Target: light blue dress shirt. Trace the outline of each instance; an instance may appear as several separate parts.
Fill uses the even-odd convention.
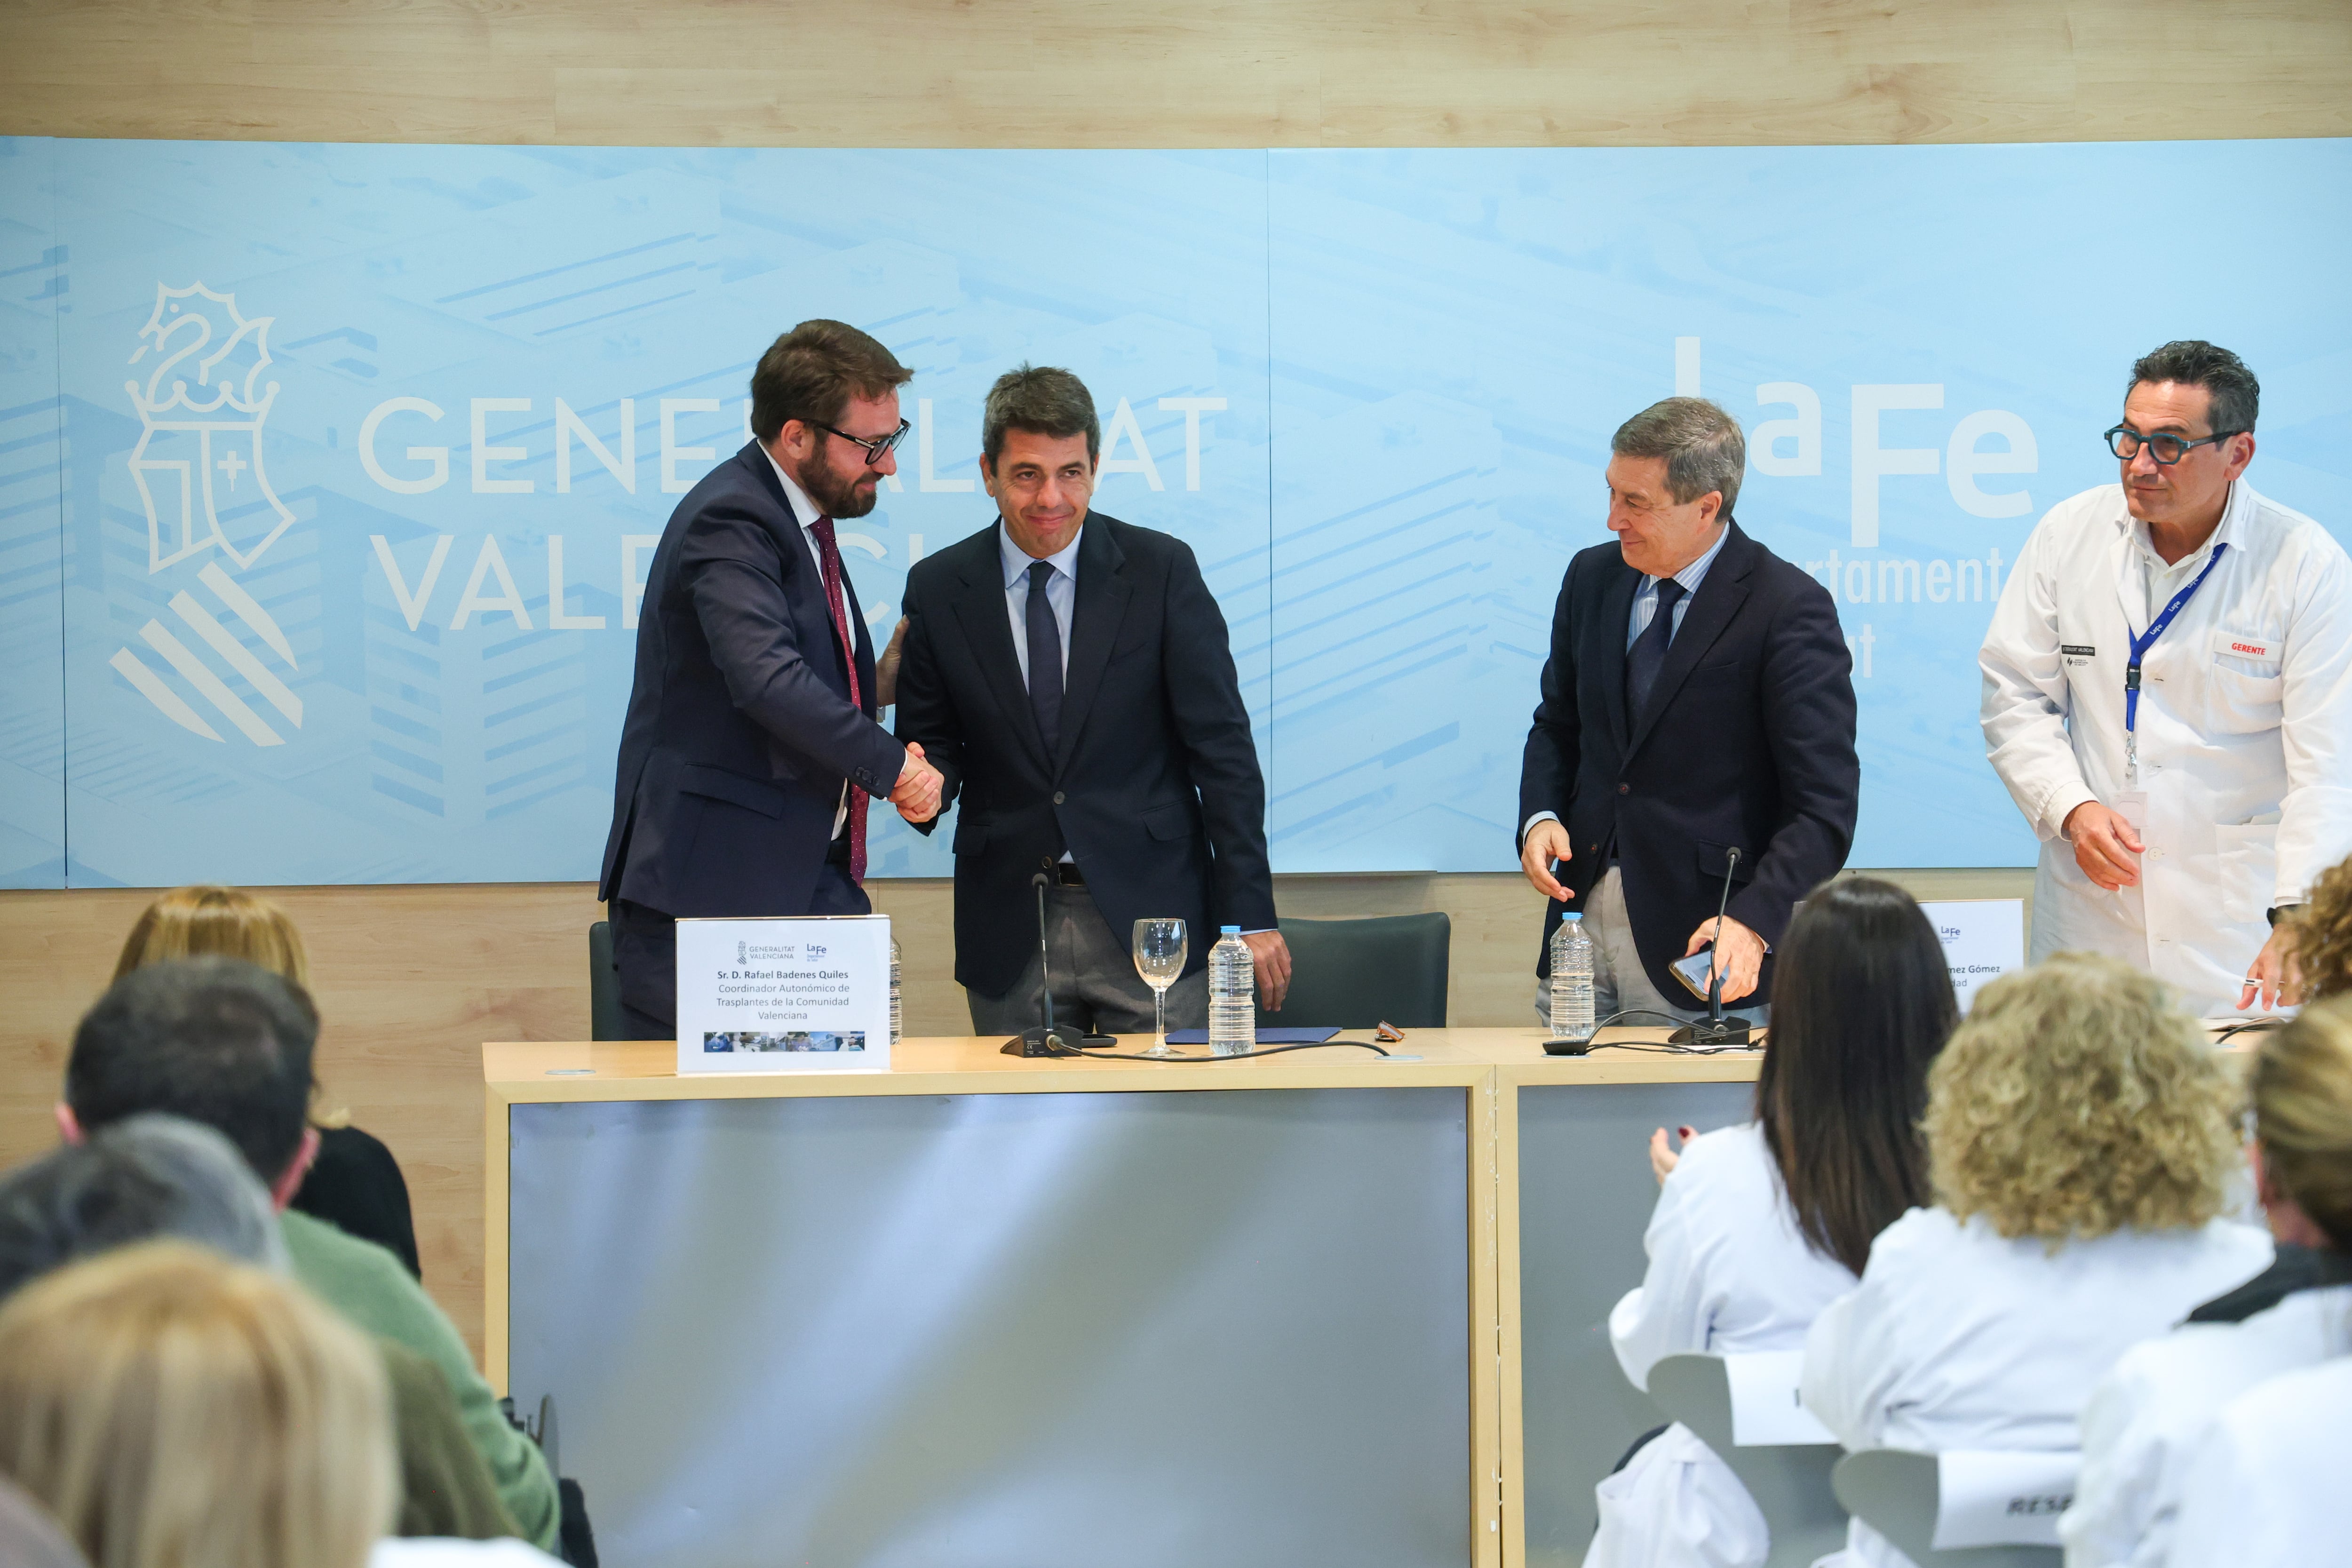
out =
[[[1013,542],[1001,520],[998,530],[1007,610],[1024,689],[1029,680],[1029,658],[1026,615],[1030,590],[1028,574],[1034,560]],[[1084,525],[1065,548],[1045,560],[1055,569],[1046,584],[1047,602],[1054,614],[1058,631],[1066,692],[1075,603],[1075,568]]]
[[[1686,591],[1673,608],[1674,621],[1668,635],[1669,644],[1679,629],[1702,581],[1728,537],[1728,525],[1722,527],[1714,544],[1695,561],[1672,576]],[[1659,597],[1658,587],[1661,578],[1645,575],[1633,601],[1626,640],[1628,651],[1654,618]]]

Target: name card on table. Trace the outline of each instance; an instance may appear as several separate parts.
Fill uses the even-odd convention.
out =
[[[1802,1405],[1798,1390],[1805,1352],[1796,1351],[1734,1353],[1723,1356],[1728,1388],[1734,1444],[1742,1447],[1798,1446],[1835,1443],[1832,1433]]]
[[[677,1017],[679,1073],[759,1073],[887,1069],[890,1064],[889,988],[890,922],[886,915],[849,917],[679,920],[677,923]]]
[[[2024,903],[2022,900],[1967,900],[1927,902],[1921,906],[1942,942],[1960,1011],[1965,1014],[1971,1005],[1974,992],[2001,975],[2025,967]]]
[[[2058,1546],[2058,1518],[2072,1502],[2082,1457],[2078,1451],[1951,1450],[1938,1454],[1938,1508],[1931,1545],[1937,1551],[2011,1544]]]

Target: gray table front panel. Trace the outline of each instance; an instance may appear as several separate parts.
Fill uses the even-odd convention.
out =
[[[1354,1089],[536,1104],[511,1109],[510,1386],[521,1409],[556,1395],[563,1469],[582,1481],[608,1568],[1230,1568],[1327,1563],[1359,1568],[1462,1568],[1471,1554],[1466,1096],[1459,1089]]]
[[[1635,1438],[1664,1419],[1625,1379],[1607,1340],[1606,1317],[1621,1296],[1641,1284],[1646,1265],[1642,1242],[1657,1194],[1645,1148],[1654,1128],[1689,1124],[1703,1131],[1748,1120],[1755,1089],[1749,1082],[1664,1085],[1544,1085],[1519,1089],[1521,1340],[1526,1543],[1528,1568],[1570,1568],[1581,1563],[1597,1521],[1592,1490]]]

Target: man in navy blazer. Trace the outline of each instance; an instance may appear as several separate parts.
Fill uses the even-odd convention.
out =
[[[648,570],[599,896],[608,900],[629,1037],[668,1038],[675,1035],[675,918],[867,914],[871,908],[863,888],[866,798],[879,795],[922,816],[936,811],[939,773],[879,724],[875,654],[861,608],[841,563],[833,521],[869,513],[906,430],[896,389],[912,375],[873,337],[840,322],[812,320],[776,340],[751,376],[753,439],[699,481],[674,510]]]
[[[1725,1001],[1769,997],[1769,947],[1780,940],[1796,902],[1843,868],[1855,826],[1859,779],[1851,659],[1830,595],[1813,578],[1749,538],[1730,517],[1745,467],[1745,442],[1737,422],[1712,402],[1677,396],[1628,419],[1612,438],[1608,527],[1620,537],[1573,557],[1557,601],[1540,699],[1524,750],[1519,811],[1522,871],[1549,900],[1539,975],[1549,974],[1549,938],[1568,909],[1580,910],[1596,947],[1596,1017],[1635,1007],[1695,1017],[1702,1010],[1668,965],[1712,943]],[[1715,919],[1728,869],[1731,896],[1720,931]]]
[[[954,833],[956,967],[978,1032],[997,1034],[1037,1023],[1041,998],[1034,877],[1045,875],[1055,1019],[1113,1034],[1150,1029],[1154,1003],[1129,956],[1137,918],[1180,917],[1188,924],[1188,964],[1167,998],[1170,1025],[1196,1027],[1207,1020],[1206,957],[1221,923],[1238,925],[1252,951],[1260,1002],[1279,1007],[1291,967],[1276,920],[1265,826],[1265,786],[1221,612],[1184,542],[1088,510],[1100,455],[1100,426],[1089,393],[1069,371],[1023,366],[994,384],[983,416],[982,474],[1001,515],[987,528],[919,563],[906,583],[908,629],[898,689],[898,732],[941,771],[940,802],[962,801]]]

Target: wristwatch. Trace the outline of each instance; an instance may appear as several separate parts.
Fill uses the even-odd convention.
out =
[[[2283,920],[2303,906],[2299,904],[2291,904],[2272,907],[2266,910],[2266,918],[2271,927],[2275,928]]]

